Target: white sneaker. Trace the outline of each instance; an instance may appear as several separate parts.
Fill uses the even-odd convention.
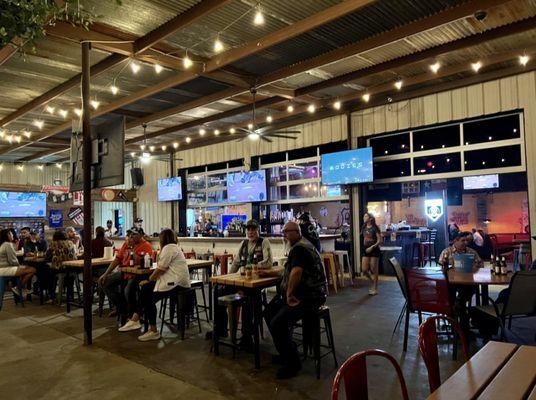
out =
[[[160,332],[148,330],[147,332],[138,337],[138,340],[143,342],[147,341],[156,340],[160,340],[161,337],[159,333]]]
[[[141,329],[141,325],[139,321],[135,321],[129,320],[123,326],[118,329],[119,332],[126,332],[130,331],[137,330]]]
[[[369,295],[373,296],[376,295],[377,295],[377,289],[371,288],[369,290]]]

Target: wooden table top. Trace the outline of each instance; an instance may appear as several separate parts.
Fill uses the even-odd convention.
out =
[[[187,259],[186,259],[189,269],[205,268],[212,267],[213,263],[213,261],[209,260]]]
[[[115,259],[113,258],[92,258],[91,261],[91,265],[93,266],[97,266],[108,265]],[[65,261],[62,264],[63,267],[67,267],[82,268],[84,267],[84,260],[82,259],[77,259],[79,260]]]
[[[480,268],[478,271],[473,273],[457,271],[453,269],[449,269],[448,274],[449,282],[454,284],[467,285],[508,285],[512,276],[512,272],[506,275],[498,275],[492,274],[490,269],[484,268]]]
[[[209,260],[186,259],[188,267],[191,271],[196,269],[212,267],[213,262]],[[145,268],[141,268],[138,266],[129,267],[118,267],[121,272],[134,274],[139,275],[144,275],[151,274],[155,268],[149,269]]]
[[[519,346],[514,344],[490,341],[447,380],[433,393],[427,399],[455,400],[480,398],[485,399],[499,399],[520,400],[532,392],[536,376],[536,364],[533,360],[536,355],[536,347],[530,346]]]
[[[238,287],[251,288],[263,288],[272,286],[276,284],[281,280],[281,276],[269,277],[256,277],[249,279],[239,273],[231,273],[233,274],[220,275],[211,277],[211,282],[214,283]],[[283,267],[272,267],[271,270],[279,272],[283,271]]]

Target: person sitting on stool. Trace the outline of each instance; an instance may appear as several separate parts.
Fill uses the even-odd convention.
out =
[[[320,254],[310,242],[302,237],[299,224],[289,221],[283,228],[283,233],[286,246],[290,247],[280,287],[281,295],[276,297],[267,305],[264,316],[280,358],[276,360],[282,364],[276,375],[277,379],[286,379],[296,376],[301,368],[301,363],[296,345],[292,339],[292,333],[293,327],[297,321],[317,312],[318,308],[326,302],[326,290],[327,282]],[[270,276],[276,273],[271,271],[259,271],[259,276]]]

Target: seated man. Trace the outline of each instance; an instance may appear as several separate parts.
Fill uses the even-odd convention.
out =
[[[39,252],[46,252],[48,247],[47,242],[39,236],[37,232],[31,230],[29,238],[24,241],[23,247],[25,256],[29,256],[29,257],[33,256]]]
[[[277,378],[282,379],[290,378],[296,375],[301,368],[301,361],[295,344],[292,339],[292,330],[295,323],[299,320],[316,312],[320,306],[324,304],[326,299],[326,279],[323,265],[319,253],[309,241],[302,238],[299,225],[294,222],[288,222],[283,229],[285,244],[290,247],[289,253],[280,287],[282,296],[276,296],[265,309],[265,319],[267,323],[280,358],[282,366],[277,373]],[[259,275],[273,275],[272,271],[259,271]]]
[[[477,252],[467,246],[468,243],[473,237],[471,232],[460,232],[453,240],[452,245],[443,250],[440,255],[438,263],[445,268],[449,266],[454,267],[454,254],[470,254],[474,255],[473,270],[477,270],[483,266],[483,263]],[[456,291],[457,295],[455,303],[455,310],[460,320],[461,326],[465,333],[469,334],[470,330],[469,321],[469,317],[467,309],[467,304],[475,293],[477,287],[465,285],[451,285],[452,289]]]
[[[131,228],[130,234],[114,260],[103,274],[98,278],[98,282],[102,287],[104,291],[111,301],[117,307],[117,311],[121,318],[121,323],[123,326],[118,330],[123,331],[127,331],[141,328],[140,322],[128,321],[127,323],[127,318],[138,312],[137,291],[138,280],[136,275],[127,273],[123,274],[119,271],[113,271],[119,266],[129,266],[131,257],[134,261],[134,265],[139,265],[143,254],[152,254],[152,245],[144,239],[137,228]]]
[[[267,269],[272,267],[273,262],[271,249],[269,240],[260,237],[260,233],[259,224],[254,220],[249,220],[246,224],[246,229],[247,239],[242,242],[240,247],[238,253],[234,255],[230,272],[235,273],[248,264],[256,265],[258,269]],[[249,348],[252,343],[252,317],[250,308],[245,306],[242,310],[242,334],[241,345]],[[216,311],[217,325],[221,336],[225,336],[227,329],[227,312],[226,307],[219,306],[217,313]],[[224,287],[220,289],[218,296],[234,293],[234,289]]]

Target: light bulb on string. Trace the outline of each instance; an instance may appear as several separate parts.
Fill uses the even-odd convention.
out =
[[[220,134],[220,130],[219,129],[215,129],[214,131],[214,135],[217,136]]]
[[[220,39],[220,36],[218,35],[214,43],[214,50],[217,54],[218,53],[222,51],[223,51],[224,47],[223,43]]]
[[[131,61],[130,66],[131,69],[134,74],[137,74],[141,68],[141,67],[137,62],[133,61]]]
[[[256,11],[254,18],[254,24],[256,25],[260,25],[264,24],[265,21],[264,16],[260,7],[260,5],[258,5]]]
[[[167,150],[167,146],[166,145],[162,145],[161,147],[162,151],[166,151]]]
[[[271,123],[273,121],[273,117],[270,115],[269,114],[266,118],[266,122],[269,123]]]
[[[253,123],[248,123],[247,127],[248,127],[249,130],[253,129],[254,126]]]
[[[26,130],[26,131],[23,132],[23,134],[26,138],[30,139],[30,138],[32,134],[31,132]]]
[[[75,107],[74,112],[78,117],[81,117],[83,113],[82,109],[78,108],[76,108]]]
[[[187,142],[185,143],[190,143],[191,142],[191,138],[190,137],[186,137],[185,141]]]
[[[46,112],[47,112],[52,115],[53,113],[54,115],[55,107],[50,106],[46,106]]]
[[[173,148],[176,149],[179,147],[179,143],[178,142],[174,142],[173,144]]]
[[[394,84],[394,85],[397,90],[401,90],[401,89],[403,85],[403,81],[401,79],[397,80]]]
[[[482,67],[482,63],[479,61],[478,61],[474,63],[471,63],[471,68],[472,68],[474,72],[478,72],[481,68]]]
[[[17,143],[21,143],[21,136],[15,136],[15,138],[14,138]]]
[[[236,129],[234,128],[230,128],[229,132],[230,134],[234,134],[236,131]]]
[[[433,73],[437,73],[441,66],[442,65],[438,62],[433,63],[435,64],[430,65],[430,69],[431,69]]]
[[[369,102],[370,98],[371,97],[369,93],[367,93],[363,95],[362,98],[364,102]]]
[[[519,56],[519,62],[522,66],[526,66],[530,59],[530,57],[526,55],[523,55]]]
[[[41,130],[42,128],[43,130],[44,125],[44,121],[42,120],[34,120],[32,124],[37,127],[37,128]]]
[[[287,107],[287,111],[288,113],[292,113],[294,110],[294,106],[291,104],[290,103]]]
[[[59,169],[62,169],[62,164],[60,163],[56,163],[56,167]]]
[[[336,110],[340,110],[341,108],[341,101],[335,101],[333,104],[333,108]]]
[[[314,113],[316,110],[316,106],[314,104],[310,104],[307,109],[309,113]]]
[[[99,108],[100,104],[101,103],[97,100],[92,100],[91,99],[90,104],[94,110],[97,110]]]
[[[18,164],[17,169],[22,172],[24,170],[24,166],[23,165],[19,165]]]
[[[110,90],[113,95],[117,95],[119,93],[119,89],[114,83],[110,88]]]
[[[163,67],[159,64],[154,64],[154,67],[156,74],[160,74],[163,70]]]
[[[184,69],[188,69],[189,68],[193,65],[193,61],[189,58],[187,51],[183,60],[183,65]]]
[[[149,146],[149,150],[150,152],[154,152],[155,151],[155,147],[156,146],[153,145]]]
[[[202,128],[200,129],[199,130],[199,134],[200,136],[204,136],[206,134],[206,130]]]
[[[68,115],[68,111],[63,109],[60,109],[58,112],[58,113],[61,117],[65,119]]]
[[[145,144],[141,144],[143,145],[140,145],[140,150],[143,151],[146,149],[146,145]]]

